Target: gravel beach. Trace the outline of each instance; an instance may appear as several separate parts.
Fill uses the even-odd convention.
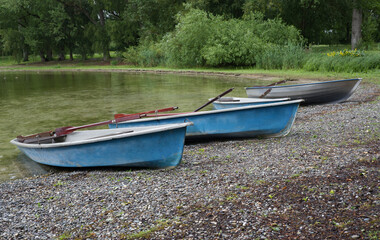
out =
[[[36,177],[5,182],[0,184],[0,239],[380,239],[380,114],[379,87],[363,82],[347,103],[301,107],[291,131],[287,136],[279,138],[192,142],[185,145],[182,163],[176,168],[163,170],[91,169],[66,171]]]

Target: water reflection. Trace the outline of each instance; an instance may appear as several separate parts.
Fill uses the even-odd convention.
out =
[[[45,173],[51,171],[57,171],[57,169],[38,164],[30,160],[15,147],[8,142],[18,135],[25,135],[52,130],[58,127],[69,126],[77,126],[112,119],[114,113],[128,113],[139,112],[174,106],[180,107],[179,111],[192,111],[205,103],[209,99],[232,87],[236,88],[228,96],[245,97],[244,87],[262,84],[264,83],[245,79],[233,79],[225,77],[194,76],[167,74],[76,72],[0,72],[0,181]]]

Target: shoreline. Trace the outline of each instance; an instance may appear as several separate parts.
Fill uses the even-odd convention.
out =
[[[380,236],[380,194],[378,174],[380,163],[380,113],[379,86],[365,82],[348,101],[340,104],[308,106],[300,108],[293,127],[289,135],[279,138],[214,141],[186,144],[182,162],[177,168],[167,170],[85,169],[50,174],[0,183],[0,238],[9,239],[49,239],[53,238],[70,239],[136,239],[144,237],[150,239],[363,239]]]
[[[36,64],[33,66],[20,66],[16,65],[8,66],[0,66],[0,70],[15,72],[31,71],[32,72],[93,72],[116,73],[140,73],[163,74],[196,75],[223,77],[228,77],[270,81],[274,81],[274,82],[286,79],[291,79],[296,81],[299,83],[309,83],[317,81],[323,81],[345,79],[356,78],[360,77],[366,80],[366,73],[353,73],[317,72],[308,72],[293,70],[273,70],[240,69],[170,69],[160,68],[126,67],[123,65],[111,66],[113,65],[93,64],[81,66],[68,66],[64,64],[61,66],[57,61],[55,65]],[[380,85],[380,78],[372,74],[368,77],[370,81]]]

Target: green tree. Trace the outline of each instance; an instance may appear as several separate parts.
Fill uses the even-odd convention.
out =
[[[348,43],[351,41],[353,48],[361,42],[362,36],[364,41],[367,39],[378,39],[376,32],[379,30],[380,2],[377,0],[246,0],[243,8],[245,14],[256,11],[264,13],[265,18],[269,19],[273,18],[280,17],[288,24],[293,25],[301,30],[303,36],[307,39],[309,43],[329,43]]]
[[[120,13],[120,15],[112,21],[108,21],[108,25],[110,32],[113,48],[122,51],[131,46],[137,45],[139,42],[154,41],[161,39],[164,34],[174,29],[176,22],[176,15],[183,7],[184,0],[179,0],[175,1],[169,0],[148,0],[144,1],[136,0],[131,0],[126,3]]]
[[[28,24],[28,21],[30,17],[27,13],[20,8],[24,1],[19,0],[15,1],[7,0],[0,0],[0,33],[2,36],[2,43],[5,51],[9,53],[14,56],[17,61],[20,62],[22,58],[24,61],[28,61],[29,47],[25,40],[25,34],[24,30]]]
[[[280,19],[270,20],[264,20],[262,14],[251,14],[244,17],[244,19],[231,19],[213,15],[198,9],[190,9],[188,12],[179,14],[179,22],[173,32],[169,34],[163,39],[162,44],[169,64],[183,66],[201,66],[205,65],[216,66],[253,66],[260,59],[264,52],[290,45],[301,46],[303,40],[299,32],[295,27],[286,25]]]
[[[376,39],[375,33],[374,34],[376,27],[379,31],[380,2],[377,0],[352,0],[352,25],[351,48],[353,49],[357,48],[362,41],[363,24],[365,32],[364,31],[365,40],[371,41],[372,39]],[[362,22],[365,18],[366,22]],[[371,26],[373,27],[368,27]]]
[[[197,8],[213,14],[216,15],[222,15],[229,18],[238,18],[242,17],[243,13],[243,6],[246,1],[247,0],[187,0],[186,2],[190,4],[195,8]]]
[[[101,51],[103,55],[103,60],[109,60],[110,58],[109,48],[111,39],[107,25],[108,20],[112,19],[116,17],[120,14],[118,7],[120,7],[124,1],[120,0],[60,0],[56,0],[63,4],[68,8],[72,8],[74,12],[79,12],[85,16],[92,24],[92,26],[86,25],[86,28],[89,28],[92,33],[93,31],[94,42],[94,46],[95,50]],[[84,29],[87,31],[89,29]]]

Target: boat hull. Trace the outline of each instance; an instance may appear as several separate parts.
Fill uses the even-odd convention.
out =
[[[308,104],[329,104],[342,102],[348,99],[358,87],[362,79],[351,79],[321,82],[305,84],[294,85],[276,86],[270,87],[266,86],[260,87],[249,87],[245,88],[248,97],[258,98],[263,95],[266,91],[270,89],[269,93],[263,97],[266,98],[281,98],[300,99],[304,99],[303,104],[307,105]]]
[[[119,128],[141,126],[155,126],[165,124],[174,123],[193,122],[192,126],[187,127],[186,134],[186,138],[215,138],[213,137],[232,138],[269,137],[277,137],[286,135],[289,132],[294,121],[299,104],[303,100],[294,100],[285,102],[236,108],[189,113],[165,117],[158,117],[135,120],[114,124],[109,124],[109,128]]]
[[[255,105],[273,103],[285,101],[290,100],[289,98],[268,99],[258,98],[239,98],[234,97],[230,98],[222,98],[218,100],[213,102],[213,108],[217,110],[224,109],[226,109],[238,107],[243,107]]]
[[[151,131],[140,133],[132,133],[118,134],[114,135],[110,129],[102,130],[89,130],[92,131],[107,131],[105,135],[112,135],[115,137],[95,137],[94,140],[73,142],[73,144],[68,144],[69,139],[73,133],[75,138],[79,134],[88,134],[89,131],[80,131],[69,134],[65,143],[37,144],[24,144],[20,143],[15,139],[10,142],[14,144],[31,159],[39,163],[52,166],[65,167],[91,167],[112,166],[135,167],[159,168],[176,167],[180,162],[182,157],[187,123],[173,127],[158,129]],[[107,132],[111,131],[111,134]]]

